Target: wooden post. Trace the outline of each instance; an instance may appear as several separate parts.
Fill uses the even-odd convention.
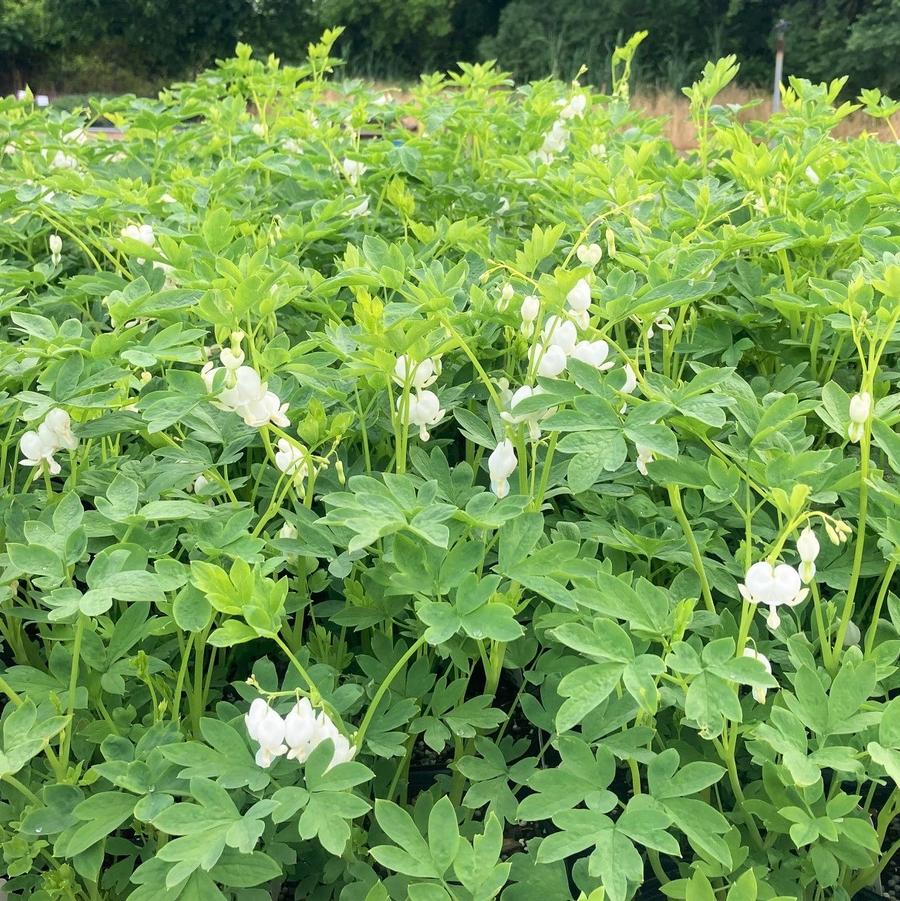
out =
[[[780,109],[780,91],[782,80],[784,49],[784,35],[789,23],[784,19],[780,19],[775,25],[776,43],[775,67],[773,95],[772,102],[772,114],[777,113]]]

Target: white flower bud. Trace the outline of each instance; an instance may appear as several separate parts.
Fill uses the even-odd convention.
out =
[[[51,255],[51,261],[54,266],[58,265],[61,259],[61,252],[63,244],[61,237],[55,233],[49,236],[48,240],[48,244]]]
[[[871,415],[872,409],[872,398],[869,392],[862,392],[852,396],[849,407],[849,417],[851,421],[848,430],[849,441],[857,444],[863,437],[865,426]]]
[[[507,439],[500,442],[488,458],[488,466],[491,483],[491,489],[496,496],[501,499],[508,495],[509,491],[508,479],[516,469],[518,462],[514,447],[511,441]]]
[[[758,660],[765,668],[767,672],[771,675],[772,671],[771,663],[765,655],[749,647],[744,649],[743,656]],[[754,687],[751,692],[754,699],[760,704],[765,704],[767,689],[764,687]],[[774,628],[777,628],[777,622]]]
[[[540,299],[534,295],[528,295],[523,300],[520,311],[521,317],[524,323],[533,323],[537,318],[540,311]]]
[[[820,550],[820,545],[813,529],[807,526],[802,531],[797,541],[797,550],[801,560],[805,562],[813,562],[816,560]]]
[[[605,235],[608,253],[611,258],[616,258],[617,252],[615,237],[615,234],[611,227],[605,230]]]
[[[592,243],[589,245],[579,245],[576,249],[576,255],[578,259],[582,264],[594,267],[602,258],[603,251],[600,245],[596,243]]]
[[[591,302],[591,289],[586,279],[581,278],[567,295],[567,303],[570,309],[577,313],[583,312],[589,309]]]
[[[644,445],[636,444],[635,446],[637,453],[636,467],[643,476],[648,476],[647,464],[655,461],[655,456],[652,449]]]

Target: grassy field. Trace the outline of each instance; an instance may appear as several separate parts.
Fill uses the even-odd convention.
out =
[[[685,150],[696,147],[696,137],[689,113],[689,103],[686,97],[665,92],[638,91],[634,96],[633,106],[652,116],[665,116],[668,120],[665,133],[678,149]],[[745,105],[758,101],[757,105],[741,114],[742,121],[757,119],[768,119],[772,109],[771,95],[761,88],[728,87],[716,100],[721,104],[736,104]],[[886,122],[877,122],[859,112],[855,112],[836,127],[832,134],[836,137],[850,138],[859,136],[864,133],[876,134],[884,140],[895,140],[896,136]],[[891,124],[896,132],[900,117],[894,116]]]

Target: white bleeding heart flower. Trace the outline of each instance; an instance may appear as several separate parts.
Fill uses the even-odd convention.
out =
[[[580,118],[583,114],[587,105],[587,96],[583,93],[577,93],[566,103],[562,101],[565,104],[560,112],[560,119],[567,120],[574,118]]]
[[[303,449],[284,438],[280,438],[277,443],[278,450],[275,455],[275,462],[278,469],[287,475],[294,477],[295,481],[299,482],[306,478],[308,467],[306,456]]]
[[[861,392],[853,396],[850,401],[849,408],[850,424],[848,430],[848,438],[853,443],[858,443],[864,435],[865,425],[871,416],[872,410],[872,398],[870,392]]]
[[[816,571],[815,561],[820,551],[820,544],[812,528],[806,526],[797,540],[797,549],[801,562],[799,569],[802,582],[807,585],[814,579]]]
[[[577,328],[573,322],[565,320],[558,316],[553,316],[548,318],[542,331],[543,340],[545,344],[556,346],[562,349],[566,356],[572,355],[578,339]]]
[[[548,163],[552,161],[554,154],[562,152],[565,148],[569,139],[569,134],[568,130],[565,126],[565,120],[561,119],[557,119],[553,124],[549,132],[546,133],[544,140],[540,149],[536,155],[541,162]]]
[[[340,733],[336,726],[323,710],[317,714],[317,727],[320,738],[318,743],[330,739],[332,743],[332,758],[325,772],[342,763],[349,762],[355,755],[356,749],[344,735]]]
[[[441,371],[440,358],[428,358],[418,363],[411,361],[408,355],[404,354],[397,358],[394,369],[393,378],[396,383],[401,386],[408,385],[417,390],[422,390],[432,385],[438,377]]]
[[[591,291],[590,286],[586,279],[581,278],[568,293],[566,298],[569,309],[577,313],[583,312],[589,309],[591,302]]]
[[[592,267],[596,266],[602,258],[603,253],[602,248],[598,243],[592,243],[589,245],[581,244],[576,249],[576,255],[579,261],[583,264]]]
[[[78,168],[78,162],[76,158],[67,154],[61,150],[57,150],[50,163],[51,168],[66,170],[72,170]]]
[[[47,429],[59,447],[74,451],[78,445],[78,439],[72,430],[70,416],[66,411],[55,407],[48,412],[41,427]]]
[[[51,262],[54,267],[58,266],[61,260],[61,252],[63,244],[61,237],[55,233],[49,236],[48,240],[48,244],[51,256]]]
[[[488,462],[491,490],[500,500],[509,494],[509,478],[516,469],[518,462],[514,447],[511,441],[505,439],[499,443],[489,457]]]
[[[358,183],[361,177],[368,168],[364,163],[345,157],[341,163],[341,170],[350,183],[355,187]]]
[[[520,310],[520,314],[522,321],[520,329],[523,337],[530,337],[534,332],[535,322],[540,312],[540,299],[535,295],[528,295],[523,300]]]
[[[808,180],[814,185],[818,185],[820,182],[820,178],[816,172],[811,165],[806,167],[805,174]]]
[[[623,367],[625,378],[624,384],[620,390],[625,395],[633,393],[636,388],[638,383],[636,373],[633,367],[630,363],[626,363]],[[620,409],[620,413],[624,413],[627,408],[627,402],[625,402]]]
[[[200,373],[208,392],[212,392],[213,382],[217,370],[213,362],[209,361],[202,368]]]
[[[759,605],[768,606],[770,611],[767,620],[767,625],[774,630],[780,625],[780,618],[777,611],[778,607],[784,605],[791,607],[798,605],[808,595],[808,589],[803,588],[800,574],[794,567],[784,563],[774,566],[767,561],[760,561],[750,567],[745,576],[744,582],[738,586],[741,596],[746,600]]]
[[[155,234],[151,225],[147,224],[130,224],[121,230],[121,237],[130,239],[151,247],[155,244]]]
[[[282,404],[276,394],[268,390],[267,385],[253,368],[248,366],[240,366],[233,370],[227,370],[225,386],[216,398],[216,404],[240,415],[248,426],[258,428],[272,423],[286,428],[290,423],[286,415],[288,404]],[[211,390],[217,370],[208,362],[200,372],[209,391]]]
[[[284,539],[293,540],[298,538],[298,529],[292,522],[285,521],[279,530],[278,535],[279,538]]]
[[[441,408],[439,399],[435,393],[426,389],[409,396],[408,401],[409,406],[408,417],[409,425],[419,426],[419,434],[422,441],[428,441],[430,436],[428,428],[438,424],[443,416],[445,411]],[[402,403],[403,399],[398,400],[398,408]]]
[[[61,470],[60,464],[54,460],[54,455],[59,449],[52,437],[46,431],[42,434],[39,429],[26,431],[20,438],[20,450],[23,456],[19,464],[27,467],[46,468],[50,475],[58,475]]]
[[[265,386],[256,370],[248,366],[241,366],[228,374],[226,380],[226,386],[218,396],[219,403],[236,410],[259,399],[265,392]]]
[[[285,743],[285,722],[279,714],[262,698],[257,698],[252,703],[249,711],[245,716],[245,723],[249,737],[260,745],[256,755],[256,764],[263,768],[268,768],[278,757],[287,753],[288,747]]]
[[[567,364],[567,356],[561,347],[552,344],[547,346],[537,343],[529,350],[529,366],[536,367],[537,376],[552,378],[559,376],[565,369]]]
[[[235,371],[243,365],[245,359],[245,355],[243,351],[239,349],[236,354],[231,348],[222,348],[219,358],[221,364],[226,370]]]
[[[365,196],[360,202],[347,211],[348,218],[352,219],[367,216],[369,213],[369,196]]]
[[[60,408],[53,408],[47,414],[43,422],[34,430],[25,431],[20,439],[20,449],[23,455],[21,465],[41,469],[45,468],[50,475],[57,475],[61,470],[60,464],[54,459],[54,454],[63,449],[74,451],[78,445],[78,439],[72,430],[70,415]]]
[[[302,763],[306,761],[318,743],[319,731],[315,712],[308,698],[302,698],[291,709],[285,718],[285,742],[288,747],[287,757]]]
[[[267,390],[261,397],[245,405],[240,409],[236,410],[242,417],[246,425],[255,428],[260,428],[271,423],[284,428],[289,426],[290,422],[286,415],[288,407],[287,403],[282,404],[279,397],[273,392]]]
[[[608,360],[609,352],[609,346],[606,341],[599,339],[592,341],[584,340],[577,343],[571,355],[574,358],[601,371],[609,370],[615,365],[614,361]]]
[[[746,647],[743,652],[743,656],[748,658],[755,659],[762,663],[768,673],[772,675],[772,668],[771,663],[766,656],[752,648]],[[766,700],[767,689],[764,687],[753,687],[751,693],[754,699],[760,704],[764,704]]]
[[[532,323],[536,320],[540,312],[540,300],[538,296],[534,295],[527,295],[523,299],[520,311],[520,315],[523,322]]]
[[[505,283],[501,290],[499,299],[497,303],[497,308],[500,313],[505,312],[514,296],[514,287],[509,283]]]
[[[289,712],[285,720],[285,741],[289,749],[287,754],[288,758],[304,763],[318,746],[324,741],[330,739],[333,746],[332,757],[326,771],[339,764],[353,760],[356,750],[345,736],[341,734],[324,710],[316,713],[308,699],[303,697]]]
[[[644,476],[648,475],[647,465],[655,460],[655,456],[652,449],[644,445],[636,444],[635,446],[637,453],[636,467],[640,473]]]
[[[501,412],[501,417],[504,421],[514,425],[523,423],[527,424],[530,438],[536,441],[540,436],[540,421],[550,415],[555,408],[528,413],[515,413],[517,406],[526,399],[546,393],[545,389],[538,387],[522,386],[513,393],[509,399],[509,410]]]
[[[675,324],[669,313],[669,308],[664,308],[655,316],[647,332],[648,340],[653,338],[655,333],[655,329],[660,329],[664,331],[670,332],[674,330]]]
[[[210,481],[203,474],[199,474],[192,484],[191,488],[195,494],[198,494],[210,484]]]

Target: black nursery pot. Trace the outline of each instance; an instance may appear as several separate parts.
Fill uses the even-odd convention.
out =
[[[854,901],[888,901],[888,897],[868,888],[865,888],[858,892],[854,897]]]
[[[409,770],[408,777],[408,786],[411,794],[417,794],[432,788],[439,777],[444,776],[448,777],[452,776],[451,770],[445,766],[433,765],[412,765]]]

